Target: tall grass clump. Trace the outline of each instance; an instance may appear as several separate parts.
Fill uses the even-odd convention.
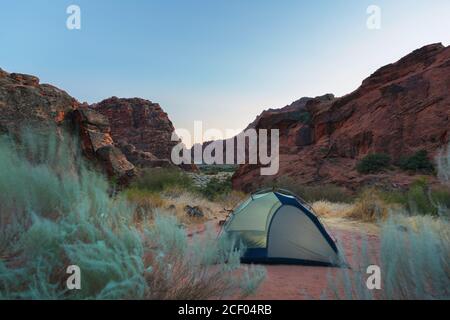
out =
[[[89,168],[80,156],[77,142],[65,133],[58,135],[26,130],[17,140],[7,136],[0,136],[0,299],[117,299],[180,298],[190,299],[220,297],[225,293],[245,293],[248,286],[252,288],[260,282],[264,272],[241,268],[236,257],[242,253],[234,249],[232,242],[222,243],[209,240],[208,252],[196,253],[199,249],[199,240],[191,244],[185,230],[181,228],[175,219],[161,218],[153,225],[138,231],[133,222],[134,209],[124,197],[111,198],[108,192],[108,183],[101,175]],[[66,283],[68,276],[66,270],[69,265],[78,265],[81,271],[81,290],[68,290]],[[183,265],[184,274],[189,277],[189,281],[173,280],[176,265]]]

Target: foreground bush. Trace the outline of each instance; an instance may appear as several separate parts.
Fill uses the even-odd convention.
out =
[[[364,174],[377,173],[389,167],[391,159],[389,155],[381,153],[376,153],[374,154],[370,154],[365,157],[361,160],[358,163],[356,168],[358,172]]]
[[[148,298],[187,299],[202,299],[250,293],[264,277],[264,270],[240,267],[239,262],[241,252],[234,249],[234,243],[227,239],[217,242],[212,234],[203,236],[202,240],[189,241],[185,230],[181,228],[175,218],[160,215],[152,227],[144,226],[141,233],[135,228],[133,218],[135,210],[124,198],[111,199],[108,193],[108,183],[98,174],[87,167],[80,158],[75,143],[67,136],[59,138],[52,135],[39,136],[31,131],[22,136],[20,145],[8,137],[2,136],[0,140],[0,299],[144,299]],[[70,265],[78,265],[81,270],[81,290],[68,290],[66,284],[68,275],[65,269]]]

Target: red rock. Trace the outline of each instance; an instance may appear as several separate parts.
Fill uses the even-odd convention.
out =
[[[0,132],[6,133],[17,134],[22,127],[26,125],[56,129],[63,127],[68,129],[76,126],[80,135],[81,146],[85,156],[92,161],[101,165],[104,170],[111,176],[117,177],[120,182],[127,182],[134,173],[134,167],[125,157],[120,150],[114,147],[114,143],[110,133],[110,129],[108,119],[86,105],[81,104],[65,92],[53,86],[46,84],[39,84],[39,79],[33,76],[14,73],[10,74],[0,69]]]
[[[450,124],[450,48],[439,44],[433,44],[414,51],[397,62],[381,68],[364,81],[356,91],[339,98],[329,96],[313,99],[307,98],[282,109],[265,111],[253,122],[253,128],[280,129],[280,170],[276,177],[260,177],[258,166],[246,165],[241,166],[232,178],[234,188],[248,191],[281,176],[291,177],[303,184],[316,184],[333,183],[356,189],[365,184],[389,184],[397,186],[409,185],[415,179],[414,175],[396,171],[374,175],[361,175],[355,170],[356,162],[370,153],[387,153],[395,160],[423,149],[432,157],[442,148],[448,144]],[[303,123],[295,119],[295,113],[303,110],[307,111],[311,119],[309,123]]]
[[[173,166],[171,162],[171,156],[172,148],[180,142],[171,140],[175,129],[167,114],[163,110],[159,104],[146,100],[138,98],[129,99],[113,97],[96,104],[91,107],[107,117],[111,124],[111,133],[114,140],[117,141],[119,146],[133,164],[140,167],[166,167]],[[182,165],[181,168],[188,171],[197,171],[196,165]]]
[[[112,136],[116,141],[125,142],[132,145],[137,149],[145,152],[149,152],[159,159],[170,159],[172,147],[179,143],[176,141],[171,141],[172,134],[175,130],[172,123],[166,114],[159,105],[150,101],[138,98],[128,99],[120,99],[116,97],[112,97],[92,106],[95,109],[107,117],[112,125]]]

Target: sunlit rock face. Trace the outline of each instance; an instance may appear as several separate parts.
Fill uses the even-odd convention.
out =
[[[116,177],[121,182],[126,183],[134,174],[134,167],[114,144],[108,119],[85,104],[80,103],[64,91],[48,84],[41,84],[37,77],[29,75],[6,72],[0,69],[0,132],[5,133],[16,134],[25,127],[55,130],[58,135],[65,129],[70,131],[75,130],[76,134],[79,134],[82,151],[86,157],[105,171],[108,175]]]

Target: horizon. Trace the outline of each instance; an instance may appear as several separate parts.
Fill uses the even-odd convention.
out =
[[[448,1],[437,1],[432,8],[426,6],[426,1],[388,3],[387,1],[353,1],[328,4],[324,1],[312,4],[301,4],[295,1],[287,1],[281,4],[270,1],[249,2],[227,1],[207,2],[202,0],[186,3],[176,0],[169,3],[161,1],[139,2],[98,1],[94,3],[82,0],[74,3],[70,1],[30,3],[19,1],[5,5],[7,9],[0,13],[0,37],[6,48],[0,52],[1,68],[8,72],[16,72],[36,75],[44,83],[52,84],[64,90],[81,102],[96,103],[112,96],[127,98],[138,97],[159,103],[177,129],[184,128],[192,131],[194,121],[201,120],[206,128],[242,130],[264,110],[271,108],[281,108],[305,96],[318,96],[329,93],[339,97],[356,90],[363,80],[382,66],[397,61],[414,50],[429,44],[440,42],[447,47],[449,39],[450,20],[445,18],[450,9]],[[65,23],[68,16],[65,9],[73,3],[81,8],[81,30],[68,30]],[[365,25],[369,15],[366,10],[373,3],[381,8],[381,29],[371,30]],[[414,35],[407,30],[415,30]]]

